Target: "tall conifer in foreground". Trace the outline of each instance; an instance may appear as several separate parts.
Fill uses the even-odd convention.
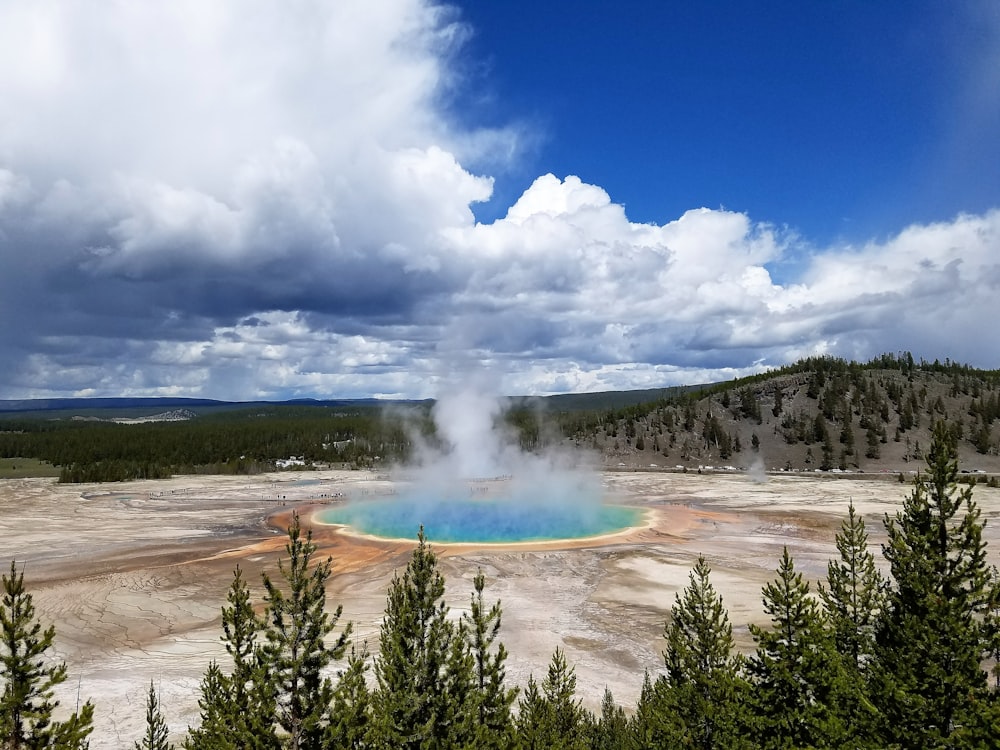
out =
[[[237,566],[227,598],[227,606],[222,609],[223,640],[232,660],[232,671],[228,681],[231,703],[229,711],[231,718],[230,738],[245,750],[270,750],[280,746],[275,729],[276,701],[276,685],[271,675],[272,665],[265,650],[264,631],[266,623],[261,621],[253,609],[250,590],[243,577],[241,568]],[[296,517],[293,522],[297,527],[298,521]]]
[[[202,679],[200,703],[201,721],[198,727],[190,730],[184,746],[189,750],[226,750],[230,748],[245,750],[275,750],[281,746],[275,731],[275,689],[270,678],[261,643],[263,624],[253,610],[250,591],[238,565],[227,598],[227,605],[222,608],[223,641],[232,661],[231,673],[227,676],[213,660]]]
[[[620,750],[629,746],[630,739],[628,718],[623,708],[616,704],[612,692],[606,686],[602,702],[600,716],[593,728],[591,742],[591,750]]]
[[[367,648],[363,647],[360,653],[353,648],[349,657],[346,669],[341,672],[333,696],[331,721],[327,728],[325,746],[326,750],[361,750],[374,747],[371,728],[372,712],[372,697],[366,681],[368,655]]]
[[[884,520],[888,538],[882,550],[889,564],[892,578],[887,608],[877,634],[872,696],[881,711],[882,733],[887,744],[897,743],[903,747],[940,747],[992,741],[988,736],[975,736],[988,708],[987,676],[981,665],[992,645],[987,617],[998,593],[986,561],[986,544],[982,537],[983,524],[970,487],[959,489],[955,437],[943,422],[937,422],[927,457],[927,473],[919,475],[901,511]]]
[[[875,635],[878,622],[886,602],[886,582],[876,567],[874,556],[868,548],[868,536],[863,518],[857,515],[852,501],[836,538],[836,545],[840,555],[839,560],[829,562],[826,584],[820,583],[818,587],[820,597],[824,604],[838,652],[845,658],[845,665],[859,680],[866,677],[875,649]]]
[[[234,726],[233,705],[228,677],[222,672],[217,662],[213,659],[202,678],[198,703],[200,710],[200,721],[198,727],[190,728],[182,746],[187,750],[240,750],[245,746],[237,743],[239,735]]]
[[[753,682],[753,705],[756,716],[758,744],[765,749],[799,747],[828,748],[840,747],[847,733],[844,711],[844,696],[847,691],[844,671],[818,605],[809,595],[809,585],[795,569],[786,546],[777,571],[777,578],[763,588],[764,611],[771,617],[771,629],[750,624],[750,630],[757,644],[756,652],[748,661],[748,670]]]
[[[516,747],[520,750],[548,750],[552,742],[552,735],[550,713],[550,709],[535,680],[533,675],[529,675],[527,684],[522,691],[515,722],[517,737]]]
[[[173,750],[173,745],[168,742],[169,730],[159,706],[159,698],[151,679],[146,700],[146,731],[141,741],[135,741],[134,746],[135,750]]]
[[[589,727],[589,712],[583,708],[581,700],[576,696],[577,679],[574,668],[569,665],[561,648],[556,648],[551,659],[546,677],[542,684],[543,694],[550,708],[556,740],[551,747],[572,749],[585,747],[588,739],[587,731]]]
[[[447,618],[448,609],[444,602],[445,581],[437,568],[437,558],[428,546],[421,526],[417,545],[402,577],[395,576],[389,587],[386,610],[380,633],[380,652],[375,661],[375,673],[378,685],[373,702],[373,727],[380,746],[412,749],[438,747],[447,741],[450,728],[444,722],[447,715],[446,673],[453,629]]]
[[[81,750],[89,746],[87,739],[92,730],[93,705],[88,701],[65,721],[53,721],[53,714],[59,704],[53,697],[53,689],[67,679],[66,663],[48,664],[46,654],[53,645],[56,630],[52,625],[44,630],[36,620],[32,596],[24,588],[23,575],[12,560],[10,574],[2,576],[3,597],[0,607],[0,745],[6,750],[53,748],[69,750]]]
[[[819,595],[824,605],[829,630],[845,671],[846,682],[845,707],[849,719],[848,728],[854,747],[873,746],[876,712],[869,694],[869,677],[875,650],[875,633],[886,602],[886,582],[876,567],[874,556],[868,548],[868,537],[863,518],[857,515],[852,501],[836,538],[839,559],[828,562],[827,582],[818,584]]]
[[[569,666],[560,647],[554,652],[540,690],[533,677],[529,677],[528,684],[520,701],[517,722],[517,746],[523,750],[582,750],[589,746],[592,718],[576,696],[576,679],[575,670]]]
[[[663,722],[657,716],[657,700],[656,691],[647,669],[644,673],[643,683],[634,713],[629,720],[626,746],[632,750],[657,750],[668,745],[666,738],[660,736],[660,727]]]
[[[263,579],[266,606],[263,655],[267,665],[267,678],[274,688],[277,723],[287,735],[286,745],[292,750],[319,750],[322,746],[325,731],[330,722],[329,710],[334,696],[332,680],[324,674],[325,667],[345,654],[352,628],[349,622],[331,647],[324,640],[334,629],[342,613],[342,605],[331,614],[325,611],[325,585],[331,573],[332,562],[329,558],[309,570],[311,559],[316,550],[309,531],[303,540],[298,516],[294,515],[288,531],[289,541],[285,547],[289,561],[279,561],[279,568],[288,590],[283,592],[265,573]]]
[[[475,713],[475,746],[484,750],[507,748],[511,745],[513,728],[511,710],[517,694],[517,688],[507,688],[505,666],[507,652],[503,643],[495,643],[500,631],[502,612],[499,600],[488,611],[483,596],[485,577],[480,569],[474,579],[474,587],[469,614],[462,616],[466,623],[470,650],[474,663],[473,677],[474,681],[473,704],[471,708]]]
[[[746,743],[741,714],[746,685],[739,675],[739,659],[733,657],[734,641],[727,611],[709,579],[710,568],[703,556],[699,556],[686,588],[677,597],[671,611],[671,618],[664,631],[667,647],[663,654],[668,677],[656,684],[656,713],[664,741],[680,746],[707,749],[720,747],[735,748]]]

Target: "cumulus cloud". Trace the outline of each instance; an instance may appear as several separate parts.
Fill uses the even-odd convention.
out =
[[[0,397],[150,394],[248,398],[433,395],[461,367],[488,368],[509,394],[649,387],[733,377],[815,352],[864,357],[901,348],[995,367],[1000,333],[980,324],[1000,286],[1000,211],[958,217],[947,223],[909,227],[884,242],[816,249],[796,279],[775,282],[774,271],[788,257],[805,251],[794,234],[735,211],[695,208],[662,225],[635,223],[604,189],[573,176],[542,175],[494,223],[476,223],[471,206],[492,196],[493,179],[468,165],[498,164],[516,152],[517,127],[461,123],[441,104],[456,81],[454,54],[468,33],[454,12],[423,0],[276,2],[272,0],[82,5],[65,0],[13,0],[0,5],[0,380]]]

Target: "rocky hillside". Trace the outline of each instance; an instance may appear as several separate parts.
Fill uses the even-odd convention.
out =
[[[576,423],[563,421],[574,444],[599,450],[607,467],[666,468],[732,467],[744,470],[890,473],[909,472],[923,467],[923,451],[928,446],[933,423],[944,419],[958,435],[960,469],[971,474],[1000,474],[1000,372],[978,370],[949,362],[915,363],[910,355],[885,356],[864,365],[831,358],[813,358],[768,374],[717,385],[680,397],[618,410]]]

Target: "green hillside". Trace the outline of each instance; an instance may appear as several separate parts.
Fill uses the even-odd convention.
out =
[[[755,470],[844,473],[908,473],[921,464],[934,425],[943,420],[954,433],[963,470],[971,476],[1000,474],[1000,371],[981,370],[950,362],[917,362],[905,355],[885,355],[863,364],[827,357],[806,359],[787,367],[726,383],[650,390],[511,399],[503,418],[523,450],[538,451],[558,446],[594,452],[606,468],[658,470]],[[31,459],[58,468],[63,481],[102,481],[159,477],[180,473],[253,473],[277,469],[285,458],[296,457],[309,467],[360,467],[406,462],[419,442],[437,442],[429,402],[303,402],[278,404],[213,404],[210,409],[164,409],[164,404],[92,406],[83,401],[74,408],[5,415],[0,421],[0,459]]]
[[[597,414],[562,413],[559,418],[573,444],[599,451],[606,465],[645,468],[750,467],[754,465],[770,470],[853,472],[906,472],[920,466],[935,423],[944,419],[955,433],[962,465],[968,473],[1000,471],[1000,433],[999,372],[979,370],[950,362],[914,362],[911,356],[884,356],[863,364],[832,358],[811,358],[773,372],[706,387],[692,393]]]

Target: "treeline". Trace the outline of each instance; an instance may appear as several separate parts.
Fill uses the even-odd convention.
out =
[[[501,418],[522,450],[539,451],[565,444],[602,452],[608,462],[631,461],[638,465],[752,464],[759,456],[778,462],[776,468],[836,471],[879,468],[882,462],[891,461],[896,470],[909,461],[921,461],[936,422],[947,421],[962,452],[995,458],[1000,452],[1000,372],[980,370],[950,362],[917,362],[907,354],[881,356],[863,364],[830,357],[813,357],[766,373],[691,390],[677,389],[654,401],[615,409],[552,410],[545,400],[515,400]],[[84,420],[0,419],[0,457],[35,458],[60,467],[64,482],[118,481],[194,473],[251,474],[274,469],[278,460],[297,456],[307,464],[365,467],[408,460],[417,439],[434,445],[437,439],[428,403],[405,408],[266,405],[202,416],[187,421],[122,424]]]
[[[296,456],[308,463],[334,463],[365,467],[379,460],[405,460],[412,448],[410,429],[425,430],[426,411],[414,410],[409,420],[387,418],[376,408],[342,411],[326,407],[272,407],[201,417],[185,421],[127,424],[82,420],[6,420],[0,424],[0,457],[32,457],[62,467],[60,482],[119,481],[195,473],[250,474],[274,469],[277,460]]]
[[[201,724],[189,729],[184,748],[292,748],[303,750],[345,748],[517,748],[532,749],[635,748],[994,748],[1000,719],[996,661],[1000,651],[1000,583],[996,568],[988,564],[980,514],[970,488],[958,488],[954,436],[941,426],[928,447],[926,468],[898,513],[885,517],[887,578],[878,571],[863,521],[851,507],[836,538],[839,555],[814,594],[786,550],[761,597],[771,625],[750,627],[756,649],[748,655],[736,654],[728,615],[704,558],[699,559],[665,624],[663,662],[655,679],[647,671],[638,703],[627,712],[607,690],[596,715],[582,705],[573,668],[558,648],[541,680],[531,677],[522,691],[507,684],[499,602],[486,602],[484,575],[477,574],[468,611],[453,619],[444,602],[445,582],[421,533],[406,570],[391,581],[376,657],[351,643],[351,624],[340,625],[342,608],[329,612],[324,595],[332,561],[313,562],[316,547],[294,519],[279,582],[263,575],[263,617],[255,613],[250,590],[238,567],[221,617],[228,664],[210,663],[201,683]],[[3,581],[0,728],[4,747],[84,747],[93,709],[89,701],[65,723],[50,723],[53,706],[46,690],[66,678],[64,665],[40,673],[22,668],[51,646],[52,628],[39,639],[29,596],[13,566]],[[136,747],[166,749],[168,734],[152,684],[147,697],[147,732]],[[60,732],[62,744],[44,739]],[[340,659],[335,679],[329,668]]]

